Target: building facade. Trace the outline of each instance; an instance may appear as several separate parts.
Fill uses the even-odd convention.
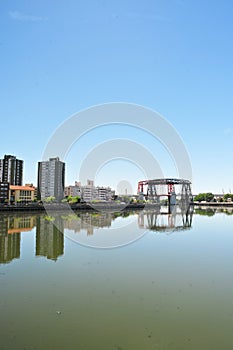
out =
[[[37,198],[40,199],[45,199],[49,197],[55,197],[56,200],[61,200],[64,196],[65,171],[65,163],[59,160],[59,156],[55,158],[51,158],[47,161],[38,162],[38,175]]]
[[[70,186],[65,187],[65,197],[70,197],[68,196],[75,197],[79,196],[81,199],[82,194],[81,190],[81,186],[75,185],[74,186],[70,185]]]
[[[94,200],[98,200],[98,191],[96,187],[88,185],[84,185],[86,186],[82,186],[82,200],[86,202],[89,202]]]
[[[80,182],[75,182],[75,186],[67,186],[65,189],[65,195],[66,197],[70,196],[72,197],[79,196],[85,202],[90,202],[95,200],[104,201],[110,201],[115,193],[110,187],[95,187],[94,185],[94,181],[90,180],[87,180],[87,185],[82,186]]]
[[[18,160],[15,156],[9,155],[5,155],[3,159],[0,160],[0,182],[9,183],[10,185],[14,185],[21,186],[23,182],[23,160]]]
[[[3,159],[0,159],[0,182],[3,182]]]
[[[5,182],[0,182],[0,203],[6,203],[4,204],[8,203],[9,199],[9,195],[10,187],[9,183]]]
[[[98,193],[98,199],[102,201],[110,201],[115,194],[115,190],[114,192],[110,187],[97,187]]]
[[[35,188],[32,186],[16,186],[10,185],[9,197],[10,203],[15,203],[19,202],[24,203],[32,202],[34,200],[35,196],[34,197],[35,192]]]

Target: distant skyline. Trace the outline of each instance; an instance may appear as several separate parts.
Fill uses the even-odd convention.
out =
[[[123,1],[113,2],[89,0],[84,2],[72,0],[68,2],[45,1],[33,2],[27,0],[13,1],[0,2],[0,16],[1,24],[0,41],[1,73],[0,90],[1,95],[0,114],[1,122],[0,159],[7,153],[24,160],[24,183],[30,182],[37,183],[37,163],[42,160],[43,151],[56,128],[72,115],[93,105],[111,102],[127,102],[142,105],[158,112],[172,124],[181,137],[190,156],[193,172],[193,193],[208,191],[219,193],[233,191],[233,165],[232,161],[233,137],[233,4],[231,0],[215,1],[173,0]],[[72,184],[77,180],[81,164],[90,151],[99,144],[116,138],[131,140],[142,145],[156,157],[166,177],[175,177],[176,171],[171,158],[161,143],[142,131],[125,125],[109,125],[91,131],[80,138],[73,146],[66,158],[66,184]],[[126,159],[116,159],[103,165],[94,179],[96,184],[110,186],[115,189],[122,181],[127,181],[136,193],[136,182],[143,179],[143,171]]]

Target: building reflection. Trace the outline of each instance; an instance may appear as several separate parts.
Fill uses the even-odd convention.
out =
[[[20,258],[20,233],[12,234],[10,235],[6,234],[2,234],[2,231],[0,234],[0,263],[8,263],[12,261],[14,259]]]
[[[0,218],[0,263],[8,263],[15,259],[20,258],[20,248],[21,232],[31,231],[35,225],[35,216],[28,215],[18,216],[13,215],[9,216],[2,215]]]
[[[65,228],[73,231],[76,233],[78,233],[82,231],[86,231],[87,235],[93,235],[94,233],[95,228],[99,228],[110,227],[112,223],[116,216],[115,213],[108,212],[104,212],[94,213],[87,212],[85,213],[80,213],[77,215],[68,215],[68,216],[64,218],[64,224]]]
[[[63,219],[59,216],[51,217],[53,218],[48,217],[38,216],[36,220],[36,256],[43,256],[49,259],[56,261],[58,257],[64,255],[64,230]]]
[[[59,215],[52,218],[42,215],[22,215],[0,215],[0,264],[9,263],[13,260],[20,258],[20,252],[21,234],[24,232],[31,232],[36,225],[36,256],[43,256],[49,259],[56,261],[58,257],[64,254],[64,229],[63,220]]]
[[[190,229],[192,225],[193,210],[192,206],[184,208],[179,206],[175,205],[168,211],[162,207],[158,207],[157,210],[147,210],[143,211],[138,214],[138,224],[139,228],[148,229],[155,231],[159,231],[170,232]]]

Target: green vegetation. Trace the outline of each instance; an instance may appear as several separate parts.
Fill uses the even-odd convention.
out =
[[[201,201],[209,202],[216,201],[213,193],[207,192],[209,193],[201,193],[194,197],[194,201],[203,202]],[[233,203],[233,194],[229,193],[227,193],[222,197],[217,200],[220,202],[225,202],[232,201]]]
[[[51,196],[46,198],[45,197],[44,202],[49,203],[54,203],[56,199],[54,198],[56,197]]]
[[[130,211],[126,211],[122,212],[122,217],[129,217],[131,215]]]
[[[80,203],[81,199],[80,196],[76,196],[72,197],[73,196],[69,196],[65,198],[61,201],[64,203],[67,202],[71,204]]]
[[[137,199],[137,201],[135,202],[140,203],[146,203],[146,201],[144,200]]]
[[[225,210],[223,210],[223,213],[227,215],[233,215],[233,211]]]
[[[43,217],[45,218],[44,219],[47,221],[51,221],[50,222],[55,220],[55,218],[51,216],[47,215]]]
[[[223,201],[225,202],[229,200],[233,201],[233,194],[228,193],[223,196]]]
[[[197,208],[199,209],[195,209],[195,214],[203,215],[204,216],[208,216],[210,217],[215,215],[216,210],[208,208],[209,209],[203,209]]]
[[[112,215],[114,215],[114,218],[121,217],[122,216],[122,212],[116,212]]]
[[[194,201],[198,201],[199,202],[204,201],[209,202],[214,201],[214,194],[209,192],[207,193],[201,193],[196,196],[195,195]]]
[[[63,220],[70,221],[80,220],[80,217],[75,214],[71,214],[67,215],[61,215],[61,217]]]

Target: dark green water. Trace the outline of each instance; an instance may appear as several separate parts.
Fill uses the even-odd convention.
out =
[[[160,214],[149,211],[118,214],[105,213],[95,214],[86,213],[75,217],[57,214],[53,216],[20,214],[16,216],[0,214],[0,350],[40,349],[47,350],[53,349],[112,350],[170,349],[174,350],[187,349],[233,350],[233,229],[233,216],[229,209],[226,213],[199,209],[189,216]],[[122,247],[110,249],[95,249],[98,245],[102,247],[113,246],[118,244]]]

